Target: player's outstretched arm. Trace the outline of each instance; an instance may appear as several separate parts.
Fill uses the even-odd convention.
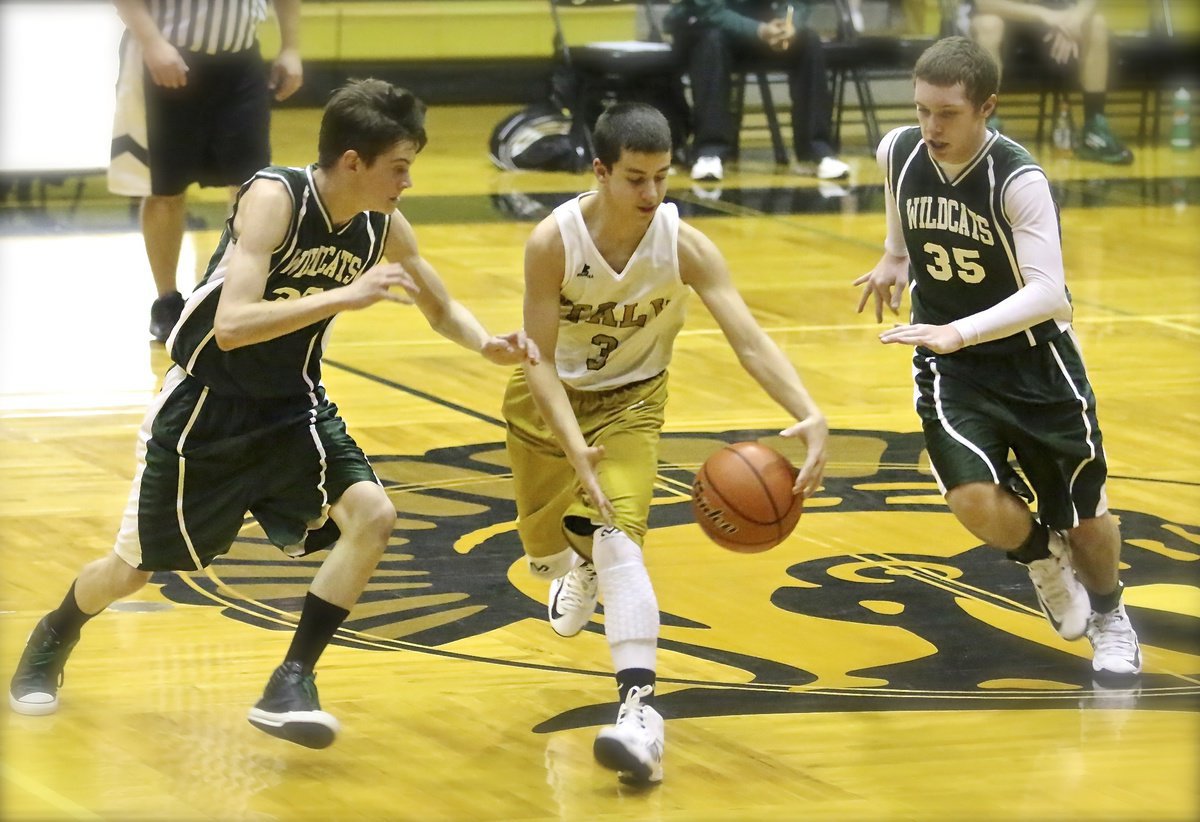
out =
[[[412,302],[406,293],[415,290],[415,284],[401,266],[393,264],[378,265],[361,274],[348,286],[303,295],[285,287],[272,294],[266,294],[271,254],[283,241],[292,217],[292,201],[283,184],[277,180],[260,179],[255,181],[239,200],[233,228],[235,241],[214,321],[215,340],[221,349],[230,350],[280,337],[346,310],[363,308],[382,300]]]
[[[809,497],[819,489],[826,460],[827,422],[790,361],[757,323],[741,295],[734,286],[727,265],[716,246],[705,235],[686,224],[681,224],[679,239],[680,272],[684,281],[695,290],[711,313],[736,354],[740,363],[774,400],[799,422],[783,430],[781,435],[803,439],[807,447],[806,459],[795,484],[796,493]]]
[[[584,438],[557,371],[555,356],[558,333],[560,288],[565,264],[565,252],[557,225],[551,215],[534,229],[526,246],[525,267],[524,321],[526,332],[542,353],[541,361],[524,364],[524,370],[535,404],[575,471],[584,492],[607,525],[613,525],[615,513],[598,480],[597,467],[604,456],[604,448],[590,446]]]
[[[540,358],[537,347],[522,330],[494,336],[487,331],[470,310],[451,296],[434,267],[419,254],[415,232],[406,219],[397,211],[392,215],[385,252],[388,259],[399,263],[412,275],[418,290],[414,294],[414,301],[433,329],[443,336],[483,356],[490,361],[502,365],[514,365],[529,361],[535,362]]]

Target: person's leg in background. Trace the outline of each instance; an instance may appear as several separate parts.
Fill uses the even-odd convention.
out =
[[[985,50],[995,61],[1000,70],[1002,79],[1004,63],[1002,57],[1002,50],[1004,41],[1006,25],[1004,19],[996,15],[990,14],[975,14],[970,19],[967,34]],[[987,123],[988,127],[998,131],[1002,130],[1003,122],[994,110]]]
[[[1083,124],[1076,153],[1080,158],[1113,164],[1128,164],[1133,162],[1133,152],[1113,135],[1105,114],[1105,107],[1110,78],[1110,36],[1106,20],[1100,12],[1095,12],[1084,25],[1083,40],[1080,45],[1079,68],[1084,111]]]
[[[729,37],[718,28],[693,26],[677,34],[677,46],[682,54],[681,65],[688,73],[692,91],[693,155],[692,180],[720,180],[723,176],[723,163],[731,158],[736,142],[738,125],[731,109],[734,56]]]
[[[177,272],[186,219],[186,192],[175,195],[152,195],[142,199],[140,211],[141,230],[148,260],[158,295],[151,307],[150,333],[157,342],[165,342],[183,310],[184,298],[177,288]]]
[[[837,158],[832,142],[833,102],[819,34],[809,29],[799,29],[787,53],[789,92],[792,110],[793,147],[800,172],[813,174],[821,179],[829,180],[847,177],[850,171],[849,166]]]
[[[151,308],[150,333],[157,342],[165,342],[182,312],[185,300],[177,288],[178,265],[186,223],[187,189],[197,178],[205,131],[201,107],[206,93],[205,67],[189,55],[186,59],[189,65],[188,84],[180,88],[166,88],[156,85],[148,76],[144,80],[147,137],[150,148],[149,161],[151,193],[142,199],[140,213],[142,235],[157,294]]]

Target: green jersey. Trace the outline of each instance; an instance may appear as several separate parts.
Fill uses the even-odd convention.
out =
[[[993,307],[1025,286],[1016,255],[1013,226],[1003,205],[1006,188],[1022,174],[1045,174],[1024,147],[992,131],[981,149],[951,181],[929,154],[918,126],[896,132],[887,157],[887,177],[896,202],[909,256],[913,323],[943,325]],[[1035,346],[1061,334],[1059,326],[1051,318],[1019,333],[971,347],[973,353],[1002,354]]]
[[[360,212],[344,225],[334,225],[313,180],[314,166],[307,168],[268,167],[260,171],[241,188],[204,278],[191,295],[169,343],[172,359],[216,394],[258,397],[294,397],[312,394],[321,379],[320,363],[333,317],[323,320],[276,338],[223,352],[215,341],[214,320],[227,266],[236,243],[232,225],[242,196],[253,182],[260,179],[276,180],[285,186],[292,199],[292,216],[284,239],[272,253],[263,298],[269,301],[298,298],[346,285],[381,260],[391,215],[374,212]]]

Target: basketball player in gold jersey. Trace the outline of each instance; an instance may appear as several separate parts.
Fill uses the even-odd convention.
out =
[[[532,573],[552,581],[549,610],[553,630],[566,637],[579,633],[592,617],[599,594],[605,601],[605,633],[612,653],[621,703],[615,725],[600,730],[593,749],[597,760],[629,782],[654,783],[662,780],[663,718],[653,709],[659,612],[642,554],[667,393],[667,369],[690,291],[697,292],[751,376],[797,421],[781,433],[805,440],[807,455],[795,484],[795,493],[809,496],[821,485],[828,425],[789,361],[757,324],[735,286],[722,255],[708,238],[680,220],[675,205],[663,202],[672,149],[668,122],[658,110],[642,104],[617,104],[600,117],[594,133],[596,189],[564,203],[534,229],[525,249],[525,331],[543,355],[512,375],[504,401],[508,449],[514,473],[519,531]]]

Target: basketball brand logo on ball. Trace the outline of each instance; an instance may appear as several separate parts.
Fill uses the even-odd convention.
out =
[[[709,456],[696,475],[692,488],[692,504],[697,523],[708,537],[719,546],[736,552],[755,553],[770,549],[786,539],[794,529],[802,512],[803,499],[792,492],[798,471],[785,457],[766,445],[756,442],[741,442],[726,446]]]

